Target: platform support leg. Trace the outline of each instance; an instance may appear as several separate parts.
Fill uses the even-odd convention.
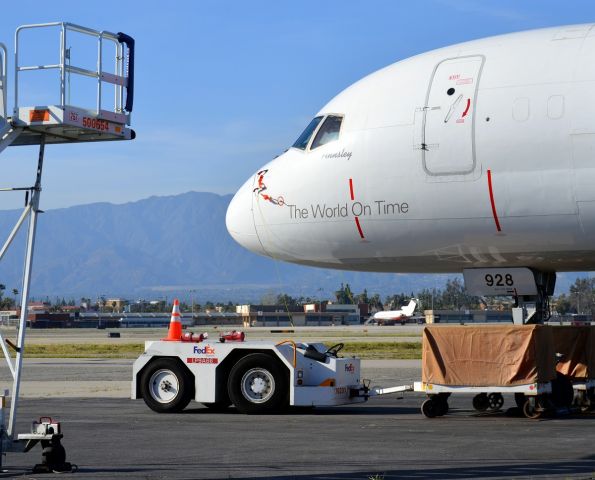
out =
[[[15,368],[8,427],[6,432],[9,440],[13,439],[19,399],[21,375],[25,341],[26,325],[27,327],[29,293],[37,223],[37,219],[39,212],[39,205],[41,190],[41,183],[45,145],[45,136],[41,136],[35,185],[31,190],[29,201],[30,213],[26,249],[22,290],[22,301],[16,352]]]

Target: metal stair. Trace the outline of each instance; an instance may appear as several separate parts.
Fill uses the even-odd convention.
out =
[[[12,376],[12,383],[10,408],[6,408],[7,390],[0,389],[0,471],[4,451],[26,452],[34,439],[43,442],[58,442],[62,435],[55,423],[41,420],[30,434],[15,435],[15,429],[24,355],[30,285],[40,201],[42,175],[45,149],[46,144],[58,144],[135,139],[135,132],[129,128],[133,103],[134,69],[134,40],[126,34],[94,30],[69,23],[58,22],[23,26],[17,29],[15,39],[14,103],[12,116],[7,116],[7,48],[0,42],[0,154],[9,146],[28,145],[40,145],[34,184],[30,186],[0,188],[0,192],[11,192],[20,191],[25,193],[25,208],[4,243],[0,245],[0,261],[16,238],[20,229],[28,222],[21,297],[21,310],[16,344],[0,336],[0,346]],[[31,40],[28,36],[29,32],[53,30],[59,35],[60,57],[58,64],[30,65],[21,65],[21,49]],[[59,74],[59,85],[41,85],[45,90],[55,92],[55,87],[59,87],[59,102],[26,106],[20,105],[20,95],[29,85],[21,82],[22,72],[41,72],[56,69]],[[72,40],[80,37],[96,39],[97,45],[97,62],[94,70],[77,67],[71,64]],[[96,93],[94,105],[70,105],[70,80],[72,76],[81,76],[94,79],[96,83]],[[112,73],[104,68],[103,53],[107,44],[114,46],[114,65]],[[113,109],[103,108],[107,89],[114,91]],[[70,464],[53,466],[53,470],[61,470]],[[5,426],[5,407],[8,411],[8,426]],[[15,357],[13,361],[9,348],[14,351]],[[33,49],[40,47],[33,42]],[[29,440],[28,448],[23,440]]]

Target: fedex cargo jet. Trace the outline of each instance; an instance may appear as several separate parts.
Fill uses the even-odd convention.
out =
[[[482,39],[439,49],[395,63],[360,80],[335,97],[318,112],[289,150],[257,170],[237,192],[227,211],[227,228],[235,240],[253,252],[298,264],[349,270],[387,272],[465,272],[467,287],[478,294],[503,293],[543,297],[554,292],[555,271],[595,270],[595,24],[588,24],[536,30]]]

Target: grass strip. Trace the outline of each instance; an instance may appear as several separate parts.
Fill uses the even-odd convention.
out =
[[[144,350],[144,343],[123,343],[119,344],[49,344],[45,345],[41,344],[27,344],[25,352],[25,357],[34,358],[88,358],[92,357],[105,358],[137,358]]]
[[[25,355],[29,358],[112,358],[116,359],[125,358],[137,358],[144,350],[144,343],[121,343],[119,344],[50,344],[46,345],[36,344],[27,345]],[[421,342],[347,342],[341,354],[343,356],[356,356],[363,359],[421,359]]]
[[[421,342],[346,342],[343,350],[340,355],[346,356],[350,356],[354,355],[362,359],[421,359]]]

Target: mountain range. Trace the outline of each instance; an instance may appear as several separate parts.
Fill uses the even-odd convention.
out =
[[[396,293],[410,293],[425,288],[442,288],[449,275],[388,274],[349,272],[292,265],[256,255],[240,247],[229,235],[225,226],[225,213],[232,196],[200,192],[189,192],[180,195],[149,198],[124,204],[97,203],[47,211],[40,215],[30,295],[37,298],[54,297],[77,298],[84,296],[94,299],[100,296],[135,298],[192,297],[199,301],[259,302],[266,295],[285,293],[322,299],[331,298],[341,283],[349,283],[356,294],[366,288],[369,293],[379,293],[384,296]],[[20,292],[25,235],[23,230],[0,265],[0,281],[9,291],[16,287]],[[4,240],[21,212],[16,210],[0,211],[0,241]],[[566,291],[578,274],[562,274],[558,280],[558,291]]]

